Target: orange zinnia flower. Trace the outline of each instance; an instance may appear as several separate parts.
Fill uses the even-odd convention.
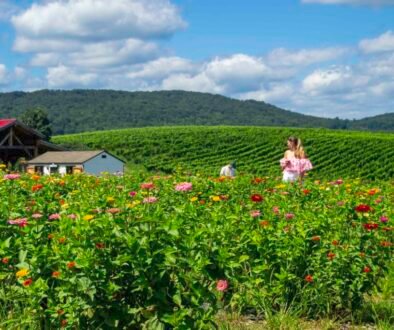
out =
[[[309,274],[305,276],[305,281],[309,282],[307,283],[312,283],[313,282],[313,278],[311,274],[310,276]]]

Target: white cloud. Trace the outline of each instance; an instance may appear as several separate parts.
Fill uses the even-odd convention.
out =
[[[287,100],[291,99],[295,92],[294,86],[292,84],[285,82],[281,83],[276,83],[270,84],[267,87],[260,90],[243,93],[239,95],[239,99],[250,100],[248,99],[262,101],[272,103],[283,102]]]
[[[324,62],[333,60],[343,56],[349,53],[349,51],[347,48],[339,47],[328,47],[330,48],[312,49],[303,49],[296,51],[290,51],[283,48],[275,49],[267,55],[268,64],[275,66],[298,66],[296,67],[308,66],[312,64]]]
[[[394,51],[394,33],[391,31],[387,31],[378,37],[373,39],[365,39],[360,41],[359,46],[359,47],[363,52],[368,53],[376,53],[381,52]]]
[[[7,82],[7,70],[5,65],[0,63],[0,85],[6,84]]]
[[[344,94],[361,87],[365,87],[369,82],[369,77],[358,72],[354,72],[355,69],[348,66],[340,66],[324,70],[320,69],[314,71],[303,79],[302,84],[302,91],[310,95],[323,94]]]
[[[370,5],[374,6],[387,5],[394,5],[394,0],[302,0],[302,3],[307,3],[328,4],[342,4],[361,5]]]
[[[171,75],[176,74],[189,74],[196,73],[199,67],[199,65],[189,60],[178,57],[162,57],[139,66],[133,67],[131,72],[128,73],[128,78],[132,79],[136,79],[153,80],[155,81],[163,79]]]
[[[26,11],[12,18],[12,22],[16,30],[18,37],[38,42],[51,40],[55,41],[59,39],[92,41],[136,38],[140,39],[168,37],[178,30],[185,27],[185,23],[180,16],[177,7],[173,5],[167,0],[118,0],[114,1],[100,0],[60,0],[41,4],[34,4]],[[31,51],[26,47],[15,47],[24,51]]]
[[[46,77],[50,88],[70,88],[87,87],[91,88],[100,86],[96,83],[98,82],[98,78],[97,74],[91,73],[83,73],[73,70],[70,68],[60,65],[49,69]]]
[[[194,76],[186,74],[178,74],[172,75],[162,81],[161,89],[166,90],[180,90],[193,91],[213,93],[217,93],[224,94],[224,89],[218,85],[204,73],[199,74]]]

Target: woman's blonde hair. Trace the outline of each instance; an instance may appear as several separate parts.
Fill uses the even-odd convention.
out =
[[[296,158],[305,158],[305,153],[304,149],[302,145],[301,139],[300,139],[296,137],[292,136],[288,138],[288,141],[292,142],[295,147],[295,149],[294,154]]]

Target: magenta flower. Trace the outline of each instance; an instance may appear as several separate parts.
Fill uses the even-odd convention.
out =
[[[389,218],[386,216],[381,216],[380,219],[381,222],[386,223],[388,222]]]
[[[74,220],[75,218],[76,220],[76,215],[74,214],[69,214],[67,217],[70,219]]]
[[[188,182],[184,182],[177,184],[175,188],[176,191],[188,191],[192,190],[192,183]]]
[[[136,191],[131,191],[129,194],[130,197],[134,197],[137,193]]]
[[[35,213],[33,214],[32,215],[33,220],[34,219],[38,219],[42,217],[43,217],[43,215],[39,213]]]
[[[5,177],[2,177],[6,180],[14,180],[20,178],[20,174],[12,173],[13,174],[7,174],[3,176]]]
[[[290,220],[294,218],[295,216],[295,215],[291,213],[287,213],[286,215],[285,213],[285,218],[288,220]]]
[[[154,203],[158,201],[158,198],[151,196],[153,197],[147,197],[143,199],[143,203]]]
[[[250,213],[250,214],[253,218],[258,217],[262,214],[261,213],[259,210],[252,210]]]
[[[8,224],[14,225],[18,225],[18,226],[23,228],[24,227],[28,225],[27,218],[18,218],[20,219],[8,220]]]
[[[216,289],[219,291],[223,292],[224,291],[228,288],[228,281],[226,280],[218,280],[216,285]]]
[[[55,214],[51,214],[48,218],[50,220],[59,220],[60,218],[60,214],[56,213]]]

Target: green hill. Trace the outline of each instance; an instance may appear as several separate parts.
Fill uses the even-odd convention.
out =
[[[374,117],[359,121],[331,119],[309,116],[281,109],[267,103],[249,100],[241,101],[218,95],[202,93],[178,91],[138,92],[112,91],[108,90],[83,90],[63,91],[43,90],[29,93],[22,92],[0,93],[0,118],[17,117],[27,109],[39,107],[46,109],[52,122],[54,134],[66,134],[80,132],[123,128],[153,126],[184,125],[226,125],[300,127],[351,128],[356,124],[358,129],[394,130],[394,115],[389,115],[382,120],[375,121]],[[370,121],[375,124],[369,125]]]
[[[132,164],[139,164],[145,166],[148,170],[170,172],[174,171],[178,166],[194,172],[199,171],[212,175],[218,175],[220,167],[232,160],[236,160],[239,172],[252,173],[259,175],[281,175],[279,167],[279,160],[285,151],[287,138],[291,135],[296,135],[304,141],[306,152],[314,165],[314,169],[311,173],[312,177],[334,179],[340,177],[356,177],[372,179],[389,179],[394,177],[394,133],[380,133],[345,131],[321,129],[301,129],[258,127],[208,127],[184,127],[140,128],[87,133],[61,136],[54,137],[53,141],[75,149],[88,147],[94,149],[103,148],[117,155]]]

